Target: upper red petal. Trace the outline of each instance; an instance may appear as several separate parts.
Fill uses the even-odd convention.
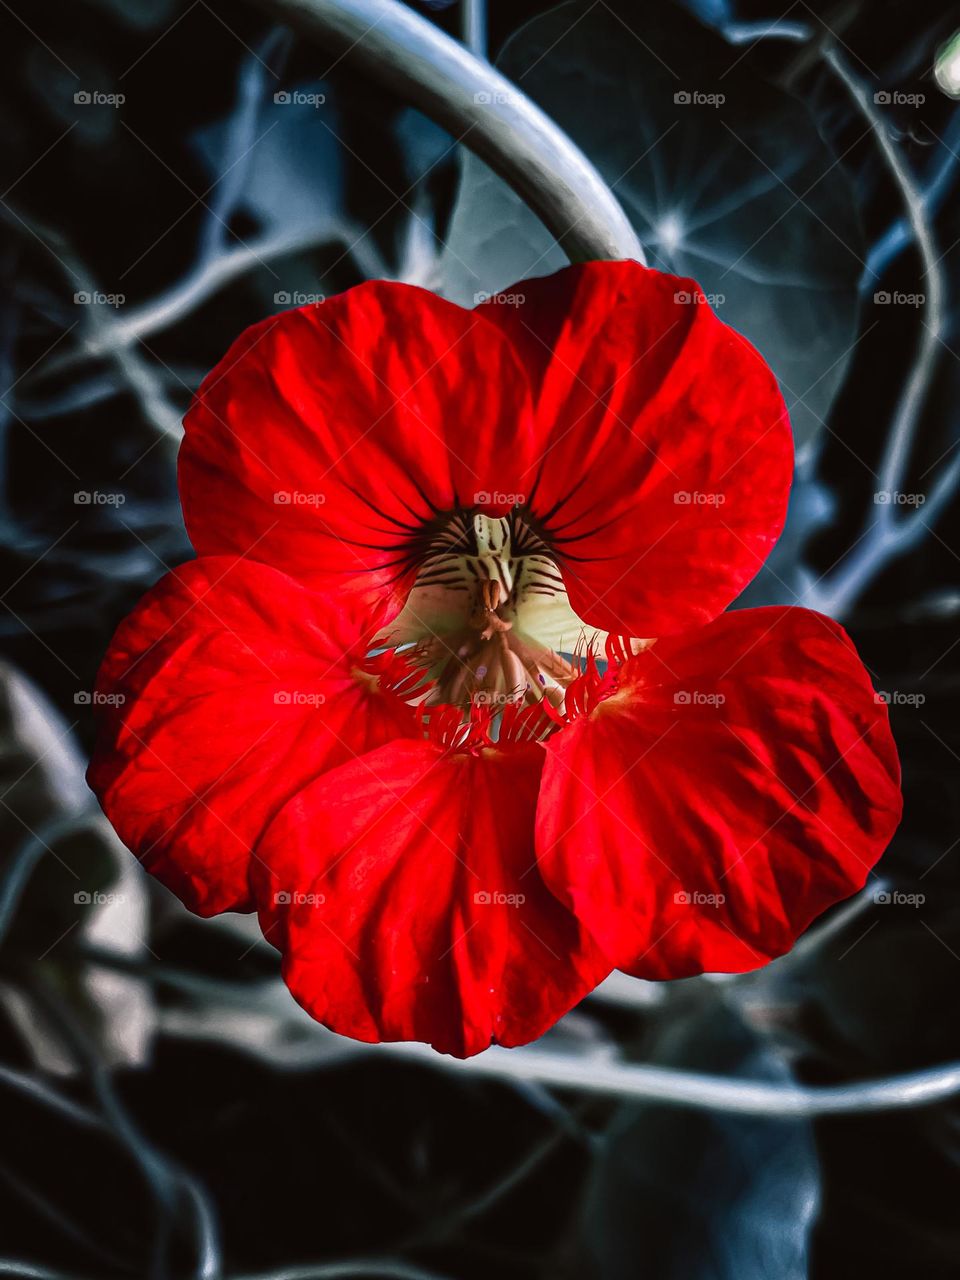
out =
[[[610,966],[540,879],[533,847],[533,825],[543,752],[538,745],[464,753],[427,742],[397,742],[331,772],[301,792],[277,815],[260,844],[254,873],[264,934],[284,951],[284,976],[297,1000],[331,1029],[362,1040],[422,1040],[458,1057],[472,1055],[495,1041],[505,1045],[523,1044],[541,1034],[606,975]]]
[[[793,463],[792,439],[786,409],[772,373],[751,344],[717,318],[695,283],[625,261],[578,264],[546,278],[523,281],[478,308],[508,334],[525,364],[535,395],[535,438],[521,487],[561,553],[562,574],[574,609],[583,619],[603,629],[649,638],[704,623],[718,615],[757,573],[783,528]]]
[[[899,767],[885,705],[875,697],[867,674],[843,629],[823,616],[801,609],[772,608],[734,612],[687,636],[661,640],[624,666],[621,690],[550,741],[538,812],[538,853],[545,880],[599,940],[617,965],[646,978],[682,977],[705,971],[741,971],[782,953],[822,910],[860,888],[891,837],[900,817]]]
[[[334,588],[359,587],[374,599],[394,591],[398,606],[410,581],[410,543],[436,515],[461,505],[497,511],[505,505],[501,493],[513,491],[528,431],[529,397],[526,379],[506,338],[486,319],[414,286],[373,280],[317,305],[279,314],[247,330],[204,381],[187,416],[179,466],[180,493],[188,532],[199,554],[236,553],[270,563],[305,582]]]
[[[98,736],[87,779],[122,840],[188,907],[203,914],[252,908],[248,879],[252,848],[266,823],[291,794],[320,772],[416,728],[412,710],[354,670],[375,630],[369,618],[337,601],[323,599],[272,568],[227,557],[209,557],[184,565],[161,579],[117,630],[97,681]]]

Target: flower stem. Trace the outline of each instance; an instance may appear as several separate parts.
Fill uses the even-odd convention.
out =
[[[533,1045],[510,1049],[494,1046],[464,1061],[438,1053],[423,1043],[363,1044],[331,1034],[293,1006],[279,978],[268,978],[257,983],[225,980],[125,956],[85,942],[77,955],[115,971],[136,973],[168,989],[190,995],[195,1012],[179,1015],[179,1033],[208,1038],[211,1034],[211,1007],[258,1015],[256,1035],[262,1038],[268,1023],[277,1029],[269,1044],[282,1043],[303,1054],[298,1063],[312,1068],[342,1064],[350,1058],[391,1058],[410,1061],[438,1071],[511,1083],[566,1089],[586,1097],[603,1096],[745,1115],[784,1117],[838,1115],[913,1108],[942,1102],[960,1094],[960,1062],[956,1061],[907,1073],[829,1086],[760,1081],[616,1060],[604,1055],[562,1053]],[[234,1046],[263,1049],[263,1045],[245,1040],[244,1019],[238,1016],[231,1021]],[[285,1065],[298,1065],[294,1056]]]
[[[521,197],[540,218],[572,261],[631,258],[644,262],[643,250],[622,208],[593,165],[557,125],[491,65],[396,0],[254,0],[272,16],[349,61],[416,106],[487,162]]]
[[[487,58],[487,17],[485,0],[462,0],[462,43],[479,58]]]
[[[955,494],[960,478],[960,452],[941,471],[924,505],[905,518],[896,519],[895,495],[904,483],[922,411],[925,406],[936,368],[941,337],[946,325],[944,271],[927,214],[922,193],[866,89],[836,48],[830,47],[822,56],[842,83],[870,128],[903,200],[905,211],[923,266],[922,278],[926,286],[925,316],[921,321],[917,354],[895,408],[890,433],[879,467],[878,492],[889,499],[874,505],[864,533],[809,603],[832,616],[844,616],[882,569],[896,557],[915,547]]]

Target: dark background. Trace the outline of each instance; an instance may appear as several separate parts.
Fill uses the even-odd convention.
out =
[[[143,874],[105,827],[83,781],[94,673],[116,624],[158,576],[190,556],[174,487],[178,421],[200,379],[244,326],[309,294],[333,294],[372,274],[415,280],[462,300],[563,262],[536,221],[450,137],[337,58],[272,24],[259,10],[217,0],[1,0],[0,185],[0,636],[0,1273],[19,1276],[570,1277],[732,1280],[960,1275],[960,1115],[955,1104],[825,1119],[770,1120],[612,1099],[450,1070],[435,1054],[406,1058],[355,1046],[309,1024],[278,983],[276,955],[246,919],[196,920]],[[889,701],[905,775],[905,821],[863,896],[817,924],[793,955],[742,979],[609,984],[565,1019],[546,1044],[589,1067],[594,1055],[752,1080],[830,1084],[885,1076],[960,1060],[956,997],[960,975],[960,693],[957,314],[960,114],[931,71],[960,17],[936,2],[608,4],[603,0],[555,13],[531,3],[490,4],[490,56],[529,20],[500,63],[577,140],[619,195],[655,265],[694,275],[766,356],[783,382],[798,436],[798,476],[788,532],[749,602],[803,602],[841,617]],[[883,452],[899,428],[911,445],[887,503]],[[464,18],[457,4],[420,9],[456,36]],[[832,51],[867,97],[870,120],[828,59]],[[935,249],[923,258],[907,213],[912,200]],[[326,99],[317,107],[274,100],[294,88]],[[723,96],[717,107],[676,102],[685,91]],[[911,376],[921,387],[915,414],[899,400]],[[865,553],[868,566],[854,588],[844,574]],[[881,533],[884,504],[898,522]]]

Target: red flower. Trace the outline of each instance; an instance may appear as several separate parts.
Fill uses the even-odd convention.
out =
[[[783,952],[818,913],[861,886],[899,821],[899,769],[886,715],[851,644],[836,623],[801,608],[722,612],[758,570],[782,527],[792,466],[790,427],[773,377],[755,350],[714,316],[694,284],[622,262],[589,264],[521,284],[470,313],[409,285],[372,282],[322,304],[272,317],[244,333],[204,383],[187,418],[179,475],[186,524],[200,558],[163,578],[119,629],[99,677],[100,733],[89,780],[120,835],[152,871],[200,914],[257,908],[296,999],[331,1028],[363,1040],[420,1039],[460,1056],[537,1037],[616,966],[652,979],[749,969]]]

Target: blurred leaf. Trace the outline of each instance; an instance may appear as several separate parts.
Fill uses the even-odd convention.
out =
[[[270,94],[264,93],[250,146],[255,148],[255,156],[231,155],[228,144],[231,117],[198,131],[194,139],[214,183],[229,165],[247,164],[238,203],[267,234],[289,234],[292,243],[299,239],[305,243],[337,238],[344,225],[344,155],[336,136],[342,127],[329,84],[321,80],[281,89],[278,81],[270,80]]]
[[[497,65],[571,135],[610,184],[634,224],[652,266],[695,277],[721,317],[757,345],[781,381],[799,443],[812,439],[840,384],[857,324],[857,284],[864,254],[851,188],[802,103],[748,71],[742,49],[734,49],[673,6],[627,10],[622,18],[605,5],[565,4],[535,18],[508,40]],[[526,277],[547,274],[565,265],[566,258],[528,208],[481,161],[468,154],[444,256],[444,293],[462,304],[473,305],[477,291],[494,292]],[[675,98],[720,95],[720,104]]]
[[[42,1267],[100,1277],[150,1275],[150,1247],[155,1215],[147,1186],[131,1150],[91,1110],[75,1108],[71,1098],[52,1087],[15,1089],[6,1075],[0,1082],[0,1122],[4,1135],[3,1159],[0,1165],[0,1214],[5,1254],[31,1259],[32,1267],[5,1272],[9,1275],[39,1275]]]
[[[101,966],[78,962],[76,946],[84,943],[129,958],[143,953],[146,945],[147,899],[143,874],[100,814],[84,780],[84,766],[72,736],[72,728],[39,690],[11,666],[0,663],[0,839],[0,939],[5,967],[12,977],[0,991],[0,999],[41,1067],[55,1071],[71,1070],[73,1061],[18,981],[23,971],[42,969],[68,999],[107,1063],[142,1061],[148,1047],[153,1018],[152,998],[144,982]],[[81,700],[91,695],[78,691]]]
[[[7,663],[0,663],[0,776],[3,788],[3,804],[0,810],[0,834],[7,849],[19,842],[32,826],[39,825],[55,811],[61,814],[79,815],[90,807],[91,796],[84,780],[84,763],[64,719],[39,689]]]
[[[559,1274],[552,1257],[559,1226],[570,1220],[586,1162],[586,1142],[531,1102],[525,1090],[370,1055],[318,1070],[277,1068],[226,1045],[162,1037],[149,1070],[120,1073],[117,1089],[147,1136],[206,1185],[219,1209],[228,1276],[244,1260],[244,1273],[262,1268],[293,1268],[359,1251],[368,1256],[395,1251],[421,1258],[425,1270],[460,1280],[527,1280]],[[530,1156],[540,1151],[543,1159],[530,1166]],[[509,1180],[526,1165],[526,1176]]]
[[[818,1204],[819,1178],[810,1122],[765,1119],[644,1104],[622,1108],[609,1130],[588,1189],[583,1214],[585,1249],[597,1265],[601,1280],[635,1280],[638,1275],[673,1280],[806,1280],[809,1236]],[[657,1065],[712,1072],[751,1080],[786,1081],[791,1077],[783,1062],[708,985],[699,983],[691,992],[692,1008],[676,1009],[657,1035],[646,1059]]]

